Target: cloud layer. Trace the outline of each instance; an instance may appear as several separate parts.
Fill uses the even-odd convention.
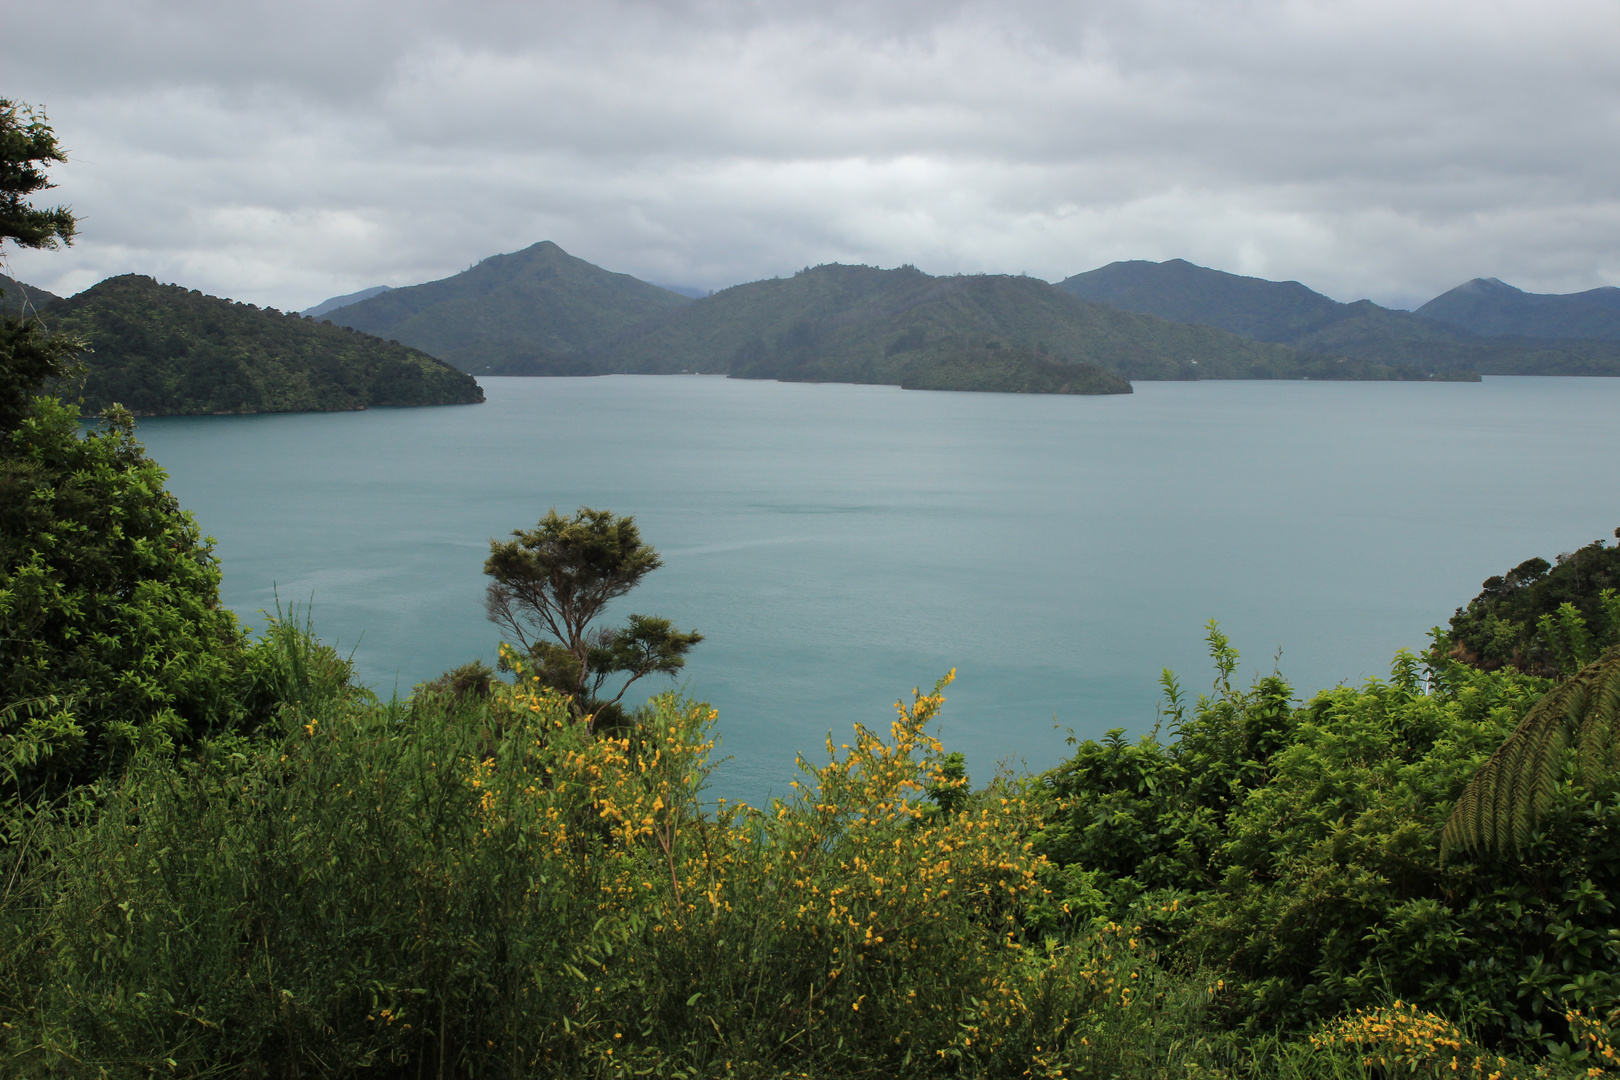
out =
[[[1610,0],[1555,0],[1549,3],[1249,0],[1023,3],[422,3],[223,4],[182,0],[56,0],[7,14],[2,95],[44,105],[71,156],[54,195],[83,215],[82,240],[69,252],[12,254],[15,275],[63,293],[128,270],[263,304],[295,309],[369,284],[409,284],[455,273],[482,257],[548,238],[587,260],[657,282],[715,288],[822,262],[914,263],[931,272],[1022,272],[1053,280],[1121,258],[1182,258],[1236,272],[1300,280],[1335,297],[1412,305],[1473,276],[1495,276],[1538,292],[1620,283],[1620,8]]]

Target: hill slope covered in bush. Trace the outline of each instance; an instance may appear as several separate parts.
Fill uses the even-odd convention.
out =
[[[93,413],[116,401],[137,415],[204,414],[350,410],[370,407],[481,403],[484,394],[473,378],[418,350],[299,316],[214,297],[133,274],[108,279],[47,309],[52,330],[77,335],[89,343],[82,390],[85,411]]]

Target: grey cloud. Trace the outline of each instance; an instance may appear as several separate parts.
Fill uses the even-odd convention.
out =
[[[369,284],[407,284],[455,272],[481,257],[548,237],[589,260],[653,280],[716,287],[823,261],[914,262],[931,271],[1025,272],[1052,279],[1118,258],[1185,258],[1234,271],[1298,279],[1339,298],[1418,302],[1473,275],[1497,275],[1529,289],[1566,290],[1620,282],[1620,75],[1609,53],[1620,27],[1616,5],[1282,0],[988,4],[556,3],[235,4],[58,2],[8,17],[5,95],[45,103],[74,160],[58,170],[61,196],[86,216],[83,240],[71,252],[12,256],[15,273],[59,291],[130,269],[260,303],[296,308]]]

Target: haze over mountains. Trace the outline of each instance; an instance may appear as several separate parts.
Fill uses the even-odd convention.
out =
[[[384,285],[379,285],[360,290],[353,293],[330,298],[315,306],[299,312],[303,317],[319,318],[338,308],[350,305],[388,291],[391,287]]]

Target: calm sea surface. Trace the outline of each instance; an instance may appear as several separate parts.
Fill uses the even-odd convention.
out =
[[[902,391],[891,387],[785,384],[695,376],[485,380],[484,406],[142,421],[140,434],[223,557],[225,600],[243,616],[313,596],[316,632],[354,655],[364,679],[386,696],[478,656],[493,661],[498,633],[483,617],[481,568],[490,538],[584,504],[634,516],[667,563],[618,609],[665,616],[707,635],[685,670],[686,691],[717,706],[726,764],[717,794],[756,800],[786,788],[796,750],[819,756],[828,732],[845,742],[852,722],[886,725],[896,698],[956,667],[941,730],[948,748],[965,751],[976,784],[1000,762],[1036,768],[1056,763],[1066,747],[1053,721],[1084,737],[1153,726],[1160,668],[1174,667],[1190,689],[1209,688],[1203,624],[1215,617],[1244,655],[1245,677],[1276,664],[1300,692],[1385,674],[1396,648],[1415,648],[1489,577],[1534,554],[1548,557],[1611,534],[1620,521],[1620,380],[1496,378],[1477,384],[1254,382],[1138,383],[1134,396],[1091,398]]]

